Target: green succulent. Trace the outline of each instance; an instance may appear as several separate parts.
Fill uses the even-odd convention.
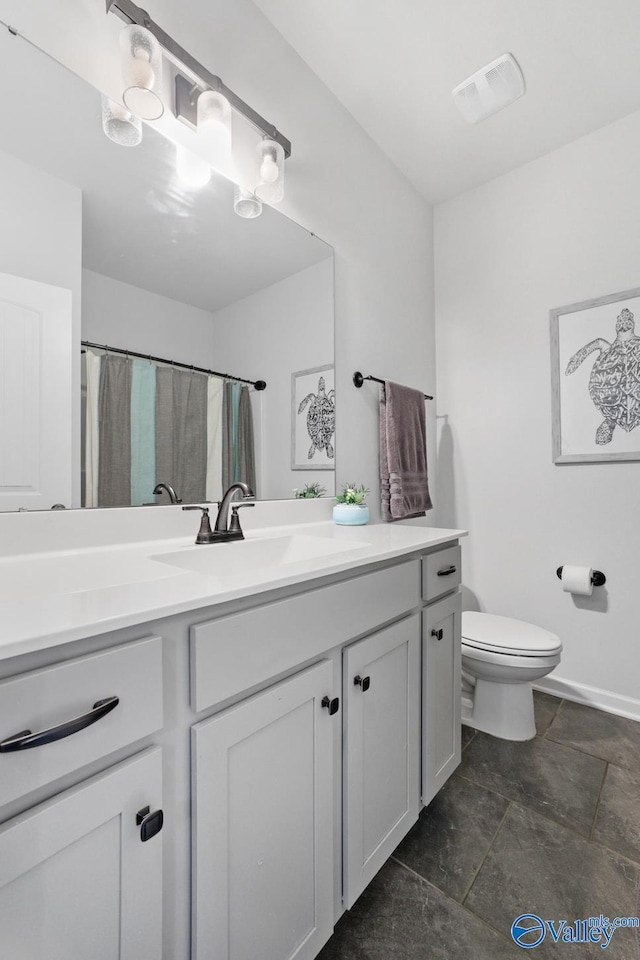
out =
[[[346,483],[340,492],[336,496],[337,503],[352,504],[359,505],[365,503],[367,494],[371,491],[363,485],[358,486],[354,483]]]
[[[323,497],[326,492],[326,488],[316,481],[316,482],[307,483],[302,489],[294,488],[293,492],[294,498],[303,499],[310,499]]]

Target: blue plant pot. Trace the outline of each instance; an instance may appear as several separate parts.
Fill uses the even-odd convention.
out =
[[[336,524],[343,525],[362,525],[368,523],[370,515],[368,506],[365,504],[346,504],[338,503],[333,508],[333,519]]]

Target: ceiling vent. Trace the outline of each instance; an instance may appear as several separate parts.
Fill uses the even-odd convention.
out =
[[[507,53],[499,57],[466,79],[451,91],[454,101],[465,120],[471,124],[475,124],[497,112],[523,95],[525,91],[525,84],[523,75],[518,64],[512,55]]]

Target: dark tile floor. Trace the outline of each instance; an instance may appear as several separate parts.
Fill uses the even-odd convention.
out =
[[[462,765],[438,794],[359,900],[341,919],[318,960],[512,960],[529,956],[539,960],[592,960],[640,960],[640,929],[616,929],[605,952],[599,943],[554,942],[550,932],[531,953],[514,943],[510,926],[519,914],[534,914],[547,920],[572,922],[594,916],[640,917],[640,723],[536,692],[535,697],[537,737],[528,743],[510,743],[463,727]]]

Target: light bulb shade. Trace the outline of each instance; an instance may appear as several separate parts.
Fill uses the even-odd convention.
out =
[[[197,103],[197,124],[198,136],[201,140],[209,162],[216,168],[224,171],[228,170],[231,160],[231,107],[226,97],[218,92],[211,90],[206,90],[199,95]]]
[[[141,142],[143,133],[141,120],[133,115],[122,105],[102,94],[102,124],[103,130],[107,137],[117,144],[124,146],[136,146]]]
[[[262,212],[262,202],[255,195],[236,184],[234,187],[234,210],[236,214],[243,218],[250,219],[260,216]]]
[[[176,144],[176,171],[178,176],[182,183],[191,188],[199,188],[205,186],[211,178],[212,170],[210,165],[199,156],[193,153],[180,144]]]
[[[280,202],[284,195],[284,165],[285,159],[284,150],[280,144],[270,139],[264,139],[257,144],[258,163],[258,180],[255,193],[258,198],[272,205]]]
[[[162,53],[159,43],[149,29],[132,23],[121,31],[120,42],[122,69],[124,84],[123,101],[126,107],[137,117],[147,120],[158,120],[164,112],[164,106],[158,91],[161,85],[162,65]]]

